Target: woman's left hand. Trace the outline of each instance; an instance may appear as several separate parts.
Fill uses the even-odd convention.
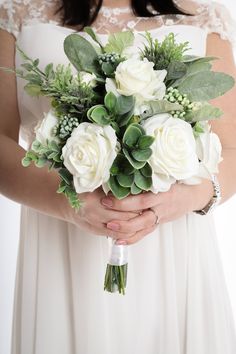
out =
[[[208,180],[203,180],[201,184],[195,185],[176,184],[172,185],[169,191],[156,194],[148,192],[135,196],[129,196],[120,201],[111,195],[103,199],[102,202],[107,208],[122,211],[140,211],[140,215],[127,221],[112,220],[107,223],[108,234],[112,237],[117,239],[117,244],[131,244],[135,243],[151,232],[160,224],[172,221],[192,211],[202,209],[209,201],[213,195],[213,189],[212,182]],[[122,239],[115,234],[119,232],[125,233]],[[126,238],[126,233],[130,235]]]

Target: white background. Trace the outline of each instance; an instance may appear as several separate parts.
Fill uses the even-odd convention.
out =
[[[10,201],[0,195],[0,354],[10,354],[10,341],[12,320],[13,297],[15,276],[18,242],[19,218],[19,205]],[[236,320],[236,237],[236,197],[233,197],[226,203],[218,208],[215,214],[219,245],[227,284],[236,323]],[[227,0],[223,1],[218,0],[226,5],[230,10],[232,15],[236,18],[236,9],[235,0]]]

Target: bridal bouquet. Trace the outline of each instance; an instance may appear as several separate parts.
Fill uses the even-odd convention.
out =
[[[219,118],[222,114],[219,108],[212,106],[208,101],[224,94],[234,86],[234,79],[227,74],[211,71],[211,62],[217,58],[185,55],[190,43],[177,43],[174,33],[169,34],[162,42],[152,38],[148,31],[144,37],[142,46],[139,50],[134,43],[134,34],[130,31],[110,34],[106,44],[102,44],[91,28],[85,28],[86,36],[71,34],[64,40],[64,51],[71,64],[54,66],[50,63],[44,69],[40,68],[38,59],[33,60],[20,50],[24,60],[21,69],[16,70],[16,74],[27,81],[25,89],[30,95],[37,96],[43,95],[51,98],[51,108],[35,129],[36,138],[22,162],[25,167],[33,161],[38,168],[47,165],[52,169],[56,169],[61,179],[57,192],[65,195],[73,208],[78,209],[82,206],[77,194],[93,191],[101,186],[105,193],[111,193],[118,199],[148,191],[155,193],[168,191],[172,184],[177,182],[191,184],[200,183],[202,178],[210,178],[210,174],[218,172],[218,164],[221,160],[221,146],[218,136],[211,131],[209,120]],[[125,293],[128,260],[127,253],[128,246],[117,245],[113,241],[105,277],[104,289],[111,292]]]

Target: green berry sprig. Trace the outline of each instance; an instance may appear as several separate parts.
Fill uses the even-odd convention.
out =
[[[171,111],[172,116],[175,118],[177,118],[184,119],[187,113],[187,112],[192,111],[195,107],[195,103],[190,101],[187,97],[187,95],[185,94],[181,94],[179,90],[175,88],[171,87],[169,87],[165,96],[164,95],[164,99],[172,103],[177,103],[181,105],[182,105],[183,109],[182,111],[179,110]]]
[[[119,61],[121,60],[120,55],[114,52],[110,53],[105,53],[98,55],[98,61],[101,66],[104,63],[109,63],[114,64]]]
[[[72,134],[73,129],[79,126],[79,122],[78,118],[74,117],[72,117],[69,115],[65,116],[64,116],[56,126],[53,131],[54,135],[60,137],[58,138],[64,139],[67,137]]]

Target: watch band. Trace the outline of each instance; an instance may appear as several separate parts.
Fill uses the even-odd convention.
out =
[[[209,202],[203,209],[194,211],[196,213],[201,215],[205,215],[212,211],[220,202],[221,198],[221,190],[219,182],[217,177],[215,176],[217,175],[211,175],[211,179],[213,186],[214,189],[214,193],[212,198]]]

